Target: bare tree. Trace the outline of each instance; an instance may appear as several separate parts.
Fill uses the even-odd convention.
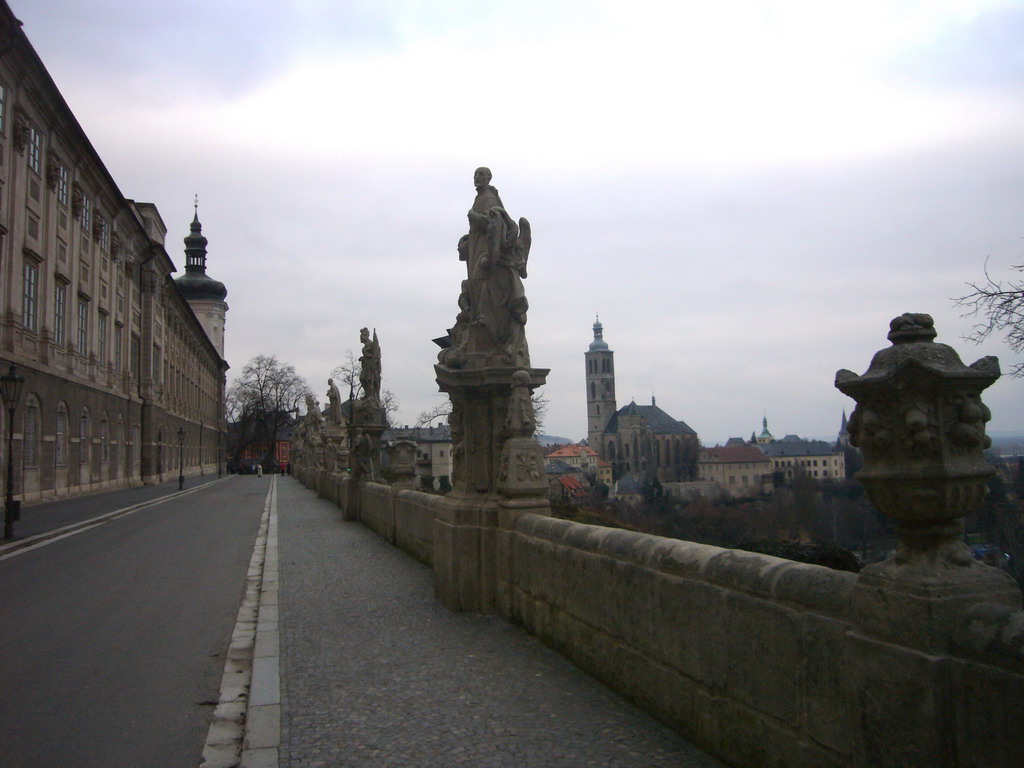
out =
[[[427,427],[431,426],[434,422],[442,419],[446,421],[451,412],[452,408],[450,398],[446,398],[430,409],[420,413],[414,425],[417,428]]]
[[[427,426],[440,419],[447,419],[451,412],[452,408],[450,400],[446,398],[431,409],[421,412],[415,423],[416,428]],[[535,392],[532,397],[536,427],[535,433],[540,433],[549,402],[547,398]]]
[[[953,300],[956,306],[965,309],[963,317],[980,317],[982,321],[974,326],[973,332],[964,338],[979,344],[995,333],[1004,333],[1006,343],[1014,353],[1024,353],[1024,280],[996,281],[989,275],[986,261],[984,282],[968,282],[970,292]],[[1024,377],[1024,361],[1011,367],[1010,374],[1015,377]],[[1012,271],[1024,272],[1024,264],[1011,266]]]
[[[259,355],[249,361],[226,392],[226,406],[230,432],[232,437],[230,449],[233,459],[238,460],[242,452],[251,445],[258,445],[264,452],[264,460],[271,455],[280,431],[289,423],[301,402],[311,391],[305,380],[296,373],[293,366],[280,363],[274,356]]]

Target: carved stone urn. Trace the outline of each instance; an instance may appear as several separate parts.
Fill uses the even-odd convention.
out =
[[[906,313],[892,320],[888,337],[893,345],[875,354],[867,371],[859,376],[848,370],[837,371],[835,386],[857,402],[849,423],[851,443],[863,451],[864,469],[857,474],[877,510],[898,520],[899,545],[895,557],[862,570],[861,585],[876,590],[863,604],[872,615],[869,619],[888,634],[907,635],[899,639],[932,647],[941,646],[950,621],[964,604],[981,600],[1020,602],[1020,594],[1009,575],[975,561],[963,540],[963,517],[975,511],[987,494],[987,482],[994,472],[981,453],[991,444],[984,428],[991,415],[979,395],[1001,375],[996,357],[985,357],[966,367],[952,348],[934,341],[936,332],[930,315]]]
[[[991,418],[988,408],[981,402],[980,393],[1000,377],[998,359],[988,356],[967,367],[951,347],[934,342],[936,332],[930,315],[906,313],[891,321],[888,337],[892,346],[877,353],[862,377],[844,369],[836,373],[836,387],[858,402],[850,420],[851,443],[864,453],[864,469],[857,475],[878,510],[900,521],[898,532],[901,544],[896,560],[906,564],[925,557],[933,565],[971,566],[975,561],[961,539],[962,517],[973,512],[985,498],[988,480],[995,472],[981,454],[992,443],[985,433],[985,423]]]

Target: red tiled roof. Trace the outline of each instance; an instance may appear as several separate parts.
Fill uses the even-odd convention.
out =
[[[586,494],[586,487],[578,478],[570,476],[560,476],[558,479],[567,492],[574,496],[581,496]]]
[[[596,455],[596,452],[586,446],[574,445],[570,445],[558,449],[548,454],[545,458],[560,458],[586,456]]]
[[[755,445],[729,445],[727,446],[705,449],[701,454],[700,461],[723,462],[737,463],[748,462],[765,462],[769,460],[765,453]]]

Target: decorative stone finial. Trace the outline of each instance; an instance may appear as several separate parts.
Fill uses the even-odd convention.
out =
[[[994,471],[981,454],[991,443],[984,430],[990,415],[979,394],[1000,376],[997,358],[986,357],[967,367],[951,347],[933,341],[936,335],[932,318],[926,314],[906,313],[892,320],[888,337],[893,346],[876,353],[867,371],[861,377],[848,370],[837,371],[835,386],[858,403],[849,420],[850,443],[864,451],[864,469],[857,475],[877,509],[901,522],[897,530],[901,542],[894,564],[932,571],[952,567],[979,567],[962,540],[962,518],[977,509],[987,491],[987,481]]]

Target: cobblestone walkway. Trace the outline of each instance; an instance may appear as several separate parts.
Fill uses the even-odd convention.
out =
[[[448,768],[454,766],[535,768],[723,766],[662,725],[630,705],[527,634],[500,619],[448,612],[433,599],[431,571],[359,524],[341,521],[340,511],[288,477],[278,484],[282,702],[280,765],[295,768]]]

